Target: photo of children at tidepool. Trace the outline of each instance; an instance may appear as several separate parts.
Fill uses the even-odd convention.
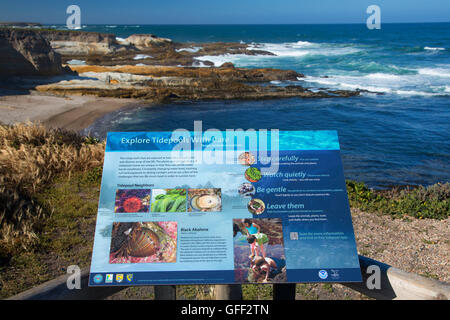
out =
[[[276,279],[277,276],[281,274],[286,273],[286,263],[285,259],[278,258],[274,257],[264,257],[256,256],[251,263],[251,269],[249,277],[255,280],[251,282],[262,282],[264,283],[269,282],[270,279]],[[280,280],[276,282],[281,282]]]
[[[250,219],[244,219],[243,224],[245,227],[247,234],[247,240],[250,245],[251,251],[249,258],[252,259],[254,258],[258,251],[261,251],[261,256],[266,257],[264,249],[264,243],[267,243],[268,241],[267,235],[260,232],[260,226],[255,223]]]
[[[286,263],[283,244],[282,224],[280,219],[233,219],[234,248],[235,282],[261,283],[286,282]]]

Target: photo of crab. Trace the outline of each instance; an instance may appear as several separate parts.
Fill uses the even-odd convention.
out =
[[[258,168],[254,167],[249,167],[245,172],[245,177],[248,181],[253,182],[258,182],[262,177],[261,171]]]
[[[113,264],[120,263],[172,263],[176,262],[177,241],[177,222],[163,221],[159,222],[117,222],[113,223],[110,252],[109,263]]]
[[[188,212],[204,212],[221,211],[222,207],[221,194],[221,188],[210,188],[206,189],[188,189]]]
[[[278,283],[287,281],[286,260],[284,249],[282,226],[282,221],[278,218],[272,218],[270,219],[233,219],[234,266],[235,272],[235,281],[241,283]]]
[[[186,189],[152,189],[151,212],[186,212]]]
[[[244,152],[240,154],[238,158],[240,164],[247,166],[253,165],[256,161],[255,156],[250,152]]]
[[[250,213],[259,215],[263,213],[265,209],[265,205],[263,201],[259,199],[253,199],[248,202],[247,207]]]
[[[114,213],[134,213],[149,212],[151,189],[118,189],[116,192]]]

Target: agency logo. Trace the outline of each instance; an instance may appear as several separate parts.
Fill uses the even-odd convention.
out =
[[[328,278],[328,272],[325,270],[320,270],[318,273],[319,278],[324,279]]]
[[[335,279],[339,278],[340,274],[339,276],[339,270],[333,269],[329,270],[331,271],[330,274],[331,272],[331,277]]]
[[[132,282],[133,278],[133,274],[128,274],[127,273],[126,278],[128,282]]]
[[[113,274],[106,274],[105,283],[112,283],[113,281]]]
[[[93,278],[94,283],[98,284],[102,282],[103,280],[103,276],[100,274],[96,274]]]

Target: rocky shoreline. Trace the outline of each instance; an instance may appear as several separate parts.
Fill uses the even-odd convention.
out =
[[[125,39],[117,38],[112,34],[77,31],[64,31],[41,29],[20,29],[0,28],[0,39],[2,43],[0,73],[3,78],[16,76],[15,80],[2,81],[2,87],[11,87],[37,91],[41,93],[64,96],[71,95],[92,95],[100,97],[131,98],[154,102],[219,99],[266,99],[300,97],[307,98],[349,97],[360,95],[360,90],[331,90],[324,88],[320,90],[310,90],[299,85],[297,81],[305,76],[295,71],[265,68],[259,69],[237,68],[230,62],[217,67],[211,62],[197,57],[228,54],[261,55],[274,55],[271,52],[260,50],[247,44],[237,43],[176,43],[168,39],[149,34],[135,34]],[[44,75],[48,78],[27,79],[27,76]],[[14,68],[10,67],[13,58]]]

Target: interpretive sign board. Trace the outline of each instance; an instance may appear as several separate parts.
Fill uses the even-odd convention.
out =
[[[121,285],[268,283],[297,282],[361,282],[361,275],[342,166],[338,137],[336,131],[323,131],[209,130],[205,132],[178,130],[173,132],[110,132],[107,136],[102,180],[90,276],[90,286]]]

